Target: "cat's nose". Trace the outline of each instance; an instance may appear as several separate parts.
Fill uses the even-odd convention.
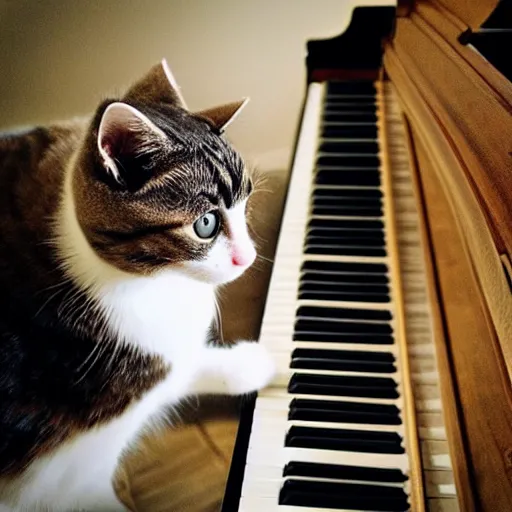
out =
[[[242,251],[238,250],[233,251],[231,256],[232,264],[235,266],[249,267],[254,261],[256,257],[256,252],[254,248]]]

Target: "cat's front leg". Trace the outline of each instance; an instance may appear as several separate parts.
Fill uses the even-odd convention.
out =
[[[190,394],[220,394],[237,395],[254,392],[263,388],[271,382],[276,373],[276,365],[271,355],[265,347],[256,342],[242,341],[230,347],[208,347],[204,349],[193,386]]]

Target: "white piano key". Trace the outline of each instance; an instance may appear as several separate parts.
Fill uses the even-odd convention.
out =
[[[428,440],[421,442],[421,450],[424,469],[437,470],[447,470],[452,469],[452,467],[448,443],[445,441]]]
[[[280,388],[266,388],[258,393],[256,404],[256,408],[279,409],[284,404],[289,404],[294,398],[302,398],[310,400],[322,400],[341,401],[361,403],[372,403],[386,405],[395,405],[399,406],[399,400],[395,399],[370,398],[362,397],[353,397],[307,394],[291,394],[287,393],[286,389]]]
[[[290,353],[296,348],[309,348],[335,350],[358,350],[372,352],[389,352],[396,355],[398,351],[397,345],[373,345],[361,343],[327,342],[293,341],[291,336],[265,336],[260,338],[260,343],[262,343],[274,353],[286,352]]]
[[[271,498],[278,495],[285,480],[268,478],[253,478],[255,479],[245,480],[242,491],[242,496],[246,498],[252,497],[263,498]],[[381,483],[377,484],[385,487],[405,488],[403,484],[386,484]],[[358,481],[344,480],[343,483],[362,484],[375,484],[375,482],[362,482]],[[308,481],[314,481],[314,479],[296,478],[297,480]]]
[[[371,424],[349,423],[326,422],[297,420],[287,420],[287,411],[261,411],[255,413],[253,423],[255,430],[254,434],[255,438],[262,442],[262,440],[273,436],[273,432],[267,433],[263,430],[267,427],[279,433],[286,432],[293,426],[300,426],[318,428],[351,430],[385,432],[394,432],[404,437],[404,429],[403,425],[387,425]],[[263,432],[260,439],[259,432]]]
[[[344,350],[351,351],[374,352],[388,352],[396,356],[397,354],[397,348],[395,344],[391,345],[380,345],[364,343],[344,343],[322,342],[316,342],[294,341],[293,344],[293,348],[309,348],[323,350]]]
[[[444,498],[432,498],[428,499],[428,512],[461,512],[459,506],[458,499],[454,497],[452,498],[442,497]]]
[[[380,468],[398,469],[407,474],[408,468],[408,457],[404,454],[389,454],[341,451],[333,450],[323,450],[304,448],[297,448],[267,445],[265,450],[255,447],[250,447],[247,456],[247,462],[253,464],[264,464],[283,467],[291,461],[303,461],[327,464],[338,464],[366,466]]]
[[[342,479],[336,478],[300,476],[295,475],[283,476],[283,468],[264,465],[257,465],[247,464],[245,467],[244,476],[246,476],[250,479],[256,481],[279,481],[283,483],[288,479],[300,480],[307,482],[339,482],[350,483],[373,484],[380,485],[384,487],[407,488],[409,485],[408,481],[402,482],[382,482],[374,480],[361,480],[345,478]]]
[[[284,506],[278,506],[277,496],[269,498],[252,497],[248,498],[242,498],[240,504],[239,512],[326,512],[325,508],[294,506],[282,505]],[[364,512],[366,511],[361,511],[345,509],[327,509],[331,512]]]
[[[348,371],[328,370],[308,369],[294,368],[290,369],[288,366],[284,367],[278,365],[278,373],[273,381],[280,385],[287,386],[293,374],[325,375],[327,376],[352,377],[360,377],[387,378],[393,380],[397,385],[399,382],[399,372],[391,373],[376,373],[366,372]]]

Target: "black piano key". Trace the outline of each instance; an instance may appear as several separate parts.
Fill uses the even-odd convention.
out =
[[[332,343],[358,343],[369,344],[388,345],[393,344],[393,338],[391,335],[381,334],[357,333],[331,333],[327,332],[321,333],[308,331],[295,332],[292,337],[293,341],[319,342]]]
[[[387,255],[385,249],[358,247],[339,247],[317,246],[313,244],[309,244],[305,246],[304,252],[305,254],[328,255],[362,256],[367,257],[383,257]]]
[[[382,201],[377,198],[354,198],[330,196],[317,197],[313,196],[312,201],[312,206],[324,206],[345,208],[349,207],[362,208],[382,208]]]
[[[336,219],[330,218],[314,217],[307,228],[306,235],[334,238],[350,238],[355,241],[360,238],[371,238],[381,240],[384,244],[385,238],[384,231],[377,228],[366,228],[363,224],[360,229],[349,225],[351,219]],[[371,223],[379,219],[371,219],[365,220],[357,218],[356,223],[366,222]]]
[[[317,205],[324,204],[341,204],[355,206],[361,205],[370,206],[382,206],[382,201],[381,197],[369,194],[365,195],[363,194],[353,195],[345,191],[356,190],[360,192],[365,190],[369,192],[376,191],[380,191],[377,189],[321,189],[314,191],[312,196],[313,204]]]
[[[348,169],[346,170],[318,170],[316,173],[315,180],[316,184],[323,185],[348,185],[352,186],[356,185],[365,186],[379,186],[381,182],[380,176],[380,172],[376,170]]]
[[[376,334],[389,334],[393,332],[393,330],[390,324],[386,322],[371,322],[344,320],[340,321],[319,321],[299,318],[295,322],[295,332],[336,333],[344,334],[351,333]]]
[[[387,284],[389,280],[386,275],[372,274],[367,275],[361,274],[356,274],[322,271],[307,271],[309,272],[302,273],[300,278],[301,282],[325,282],[341,284],[358,284],[362,285],[381,284]]]
[[[377,196],[360,194],[356,195],[349,194],[344,191],[357,190],[358,192],[365,191],[378,191],[378,189],[346,189],[339,189],[320,189],[319,192],[330,192],[328,193],[319,193],[313,192],[312,197],[313,204],[337,204],[342,203],[355,206],[359,205],[382,206],[382,198]]]
[[[401,425],[400,412],[396,406],[388,404],[380,404],[349,402],[326,400],[293,399],[289,405],[288,420],[334,423],[350,423],[380,425]]]
[[[376,89],[375,85],[373,81],[367,80],[352,80],[348,81],[327,81],[327,90],[326,92],[327,96],[334,94],[358,94],[376,95]]]
[[[311,219],[308,225],[309,228],[320,227],[326,229],[334,228],[335,229],[351,229],[359,231],[368,230],[383,229],[384,225],[382,220],[361,220],[339,219]]]
[[[371,274],[386,274],[388,271],[387,265],[382,263],[366,263],[344,262],[305,261],[302,265],[301,270],[305,271],[309,270],[318,271],[339,272]],[[319,219],[313,219],[310,224],[313,228],[317,223],[314,221],[324,221],[328,223],[331,220]],[[375,226],[377,222],[377,228],[380,221],[362,221],[367,225]],[[356,221],[333,221],[338,223],[349,222],[353,223]]]
[[[299,286],[299,292],[303,292],[310,291],[308,292],[331,293],[335,294],[340,293],[346,293],[350,292],[355,293],[360,293],[361,295],[370,294],[389,294],[389,289],[388,285],[370,284],[363,286],[359,284],[345,284],[341,286],[337,283],[311,283],[301,282]]]
[[[337,292],[333,293],[323,292],[300,291],[298,295],[298,300],[311,300],[328,301],[351,302],[376,303],[385,303],[390,302],[390,296],[387,294],[366,294],[358,292]]]
[[[331,97],[324,105],[324,113],[332,112],[334,113],[345,112],[349,113],[356,112],[360,112],[375,113],[377,109],[376,104],[374,99],[369,97],[367,98],[352,99],[346,98]]]
[[[299,293],[312,293],[325,294],[334,296],[341,295],[356,295],[361,298],[361,302],[365,302],[365,297],[369,295],[389,295],[389,286],[386,284],[370,284],[362,285],[358,283],[345,283],[341,285],[337,283],[311,283],[305,282],[299,284]]]
[[[324,141],[319,144],[318,149],[318,153],[349,153],[372,154],[378,154],[380,149],[378,142],[364,141]]]
[[[313,306],[300,306],[296,312],[296,318],[320,318],[325,321],[332,320],[353,319],[376,320],[391,320],[392,316],[389,310],[377,310],[354,308],[340,308]]]
[[[340,139],[338,138],[366,139],[377,140],[377,125],[372,123],[364,124],[349,123],[345,125],[332,125],[334,126],[324,125],[321,130],[321,137],[325,139]]]
[[[357,361],[344,359],[341,355],[337,357],[324,357],[320,356],[312,357],[301,357],[293,356],[289,368],[316,370],[343,371],[357,372],[374,373],[395,373],[397,369],[395,365],[391,363],[384,363],[369,361]]]
[[[322,205],[318,206],[314,205],[311,210],[312,215],[344,216],[363,217],[383,217],[383,212],[382,208],[376,207],[377,208],[365,207],[348,207],[343,205],[333,206]]]
[[[399,454],[404,453],[404,449],[401,445],[401,438],[396,432],[381,432],[364,430],[355,430],[328,428],[323,428],[292,426],[286,435],[285,442],[285,447],[299,447],[304,448],[333,450],[357,452],[375,453]]]
[[[385,377],[368,377],[325,375],[301,373],[294,373],[291,378],[288,385],[288,392],[292,394],[307,394],[333,396],[338,396],[393,399],[398,398],[397,385],[393,379]]]
[[[355,466],[297,461],[290,461],[283,469],[283,477],[292,476],[299,476],[315,478],[345,480],[349,480],[365,482],[400,483],[406,482],[408,478],[401,470],[389,468],[379,468],[360,466]]]
[[[362,199],[366,200],[371,199],[380,200],[382,197],[382,193],[380,189],[376,188],[320,188],[316,187],[313,191],[313,198],[317,200],[324,197],[329,198],[334,198],[338,199],[341,198],[354,200],[358,200]]]
[[[377,168],[381,165],[380,158],[374,155],[350,155],[322,155],[317,158],[316,165],[321,166],[338,168],[341,167],[358,167],[369,168],[367,167]]]
[[[287,479],[284,483],[279,494],[279,505],[335,509],[346,509],[363,511],[396,512],[404,512],[410,509],[407,496],[403,488],[379,485],[310,481]]]
[[[370,230],[370,229],[358,231],[354,229],[333,228],[329,227],[325,228],[308,228],[306,232],[306,236],[315,237],[321,237],[335,239],[351,239],[355,241],[361,239],[372,239],[380,241],[381,245],[385,245],[385,237],[383,231],[379,230]]]
[[[377,123],[377,118],[376,113],[372,112],[334,112],[331,110],[324,112],[323,118],[324,122],[330,123],[343,122],[354,122]]]
[[[350,236],[319,236],[308,234],[306,238],[306,245],[314,245],[337,246],[342,247],[346,246],[371,247],[378,247],[382,248],[385,244],[383,240],[379,238],[361,237],[353,238]]]
[[[385,365],[392,365],[396,360],[394,355],[390,352],[375,352],[371,350],[335,350],[308,348],[296,348],[292,353],[292,363],[294,359],[311,359],[352,362],[357,363],[363,363]]]

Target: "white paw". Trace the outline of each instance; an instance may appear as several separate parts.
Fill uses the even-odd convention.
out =
[[[231,361],[230,375],[227,375],[227,381],[228,389],[231,394],[239,394],[250,393],[261,389],[268,385],[272,380],[276,373],[276,365],[272,357],[265,347],[256,342],[244,342],[237,343],[230,351]]]

